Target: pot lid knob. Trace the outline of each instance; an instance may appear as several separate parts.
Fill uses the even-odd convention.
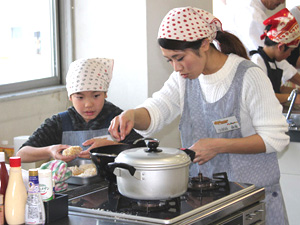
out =
[[[145,138],[145,142],[148,148],[148,149],[145,150],[145,152],[159,152],[163,151],[161,149],[157,149],[157,148],[159,145],[159,140],[151,138],[147,139],[148,138]]]

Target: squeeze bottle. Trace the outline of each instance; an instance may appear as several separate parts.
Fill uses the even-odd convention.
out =
[[[21,163],[21,158],[19,157],[10,157],[10,166],[8,183],[5,196],[5,216],[7,224],[12,225],[21,224],[25,223],[25,208],[27,196],[27,192],[24,184],[22,176]]]

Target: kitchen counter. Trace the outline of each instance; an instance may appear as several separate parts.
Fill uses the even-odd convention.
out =
[[[132,221],[129,223],[123,223],[118,220],[118,222],[112,221],[114,220],[109,220],[103,219],[98,216],[90,217],[85,216],[87,215],[83,215],[76,213],[77,215],[74,214],[74,212],[69,213],[68,217],[58,220],[48,224],[49,225],[83,225],[81,224],[88,225],[114,225],[118,224],[123,225],[128,225],[133,224]]]
[[[89,225],[113,225],[111,224],[117,225],[115,224],[128,225],[133,224],[133,222],[132,221],[128,222],[121,222],[119,219],[116,223],[116,221],[111,219],[106,219],[98,215],[91,215],[87,216],[86,214],[82,214],[77,212],[73,212],[69,210],[68,215],[68,216],[58,220],[56,220],[50,223],[47,224],[50,225],[80,225],[84,224]],[[77,185],[69,184],[68,190],[64,192],[60,193],[63,194],[67,194],[69,199],[69,200],[75,197],[79,196],[101,189],[109,184],[105,181],[105,180],[101,180],[95,183],[83,185]]]
[[[90,225],[111,224],[116,224],[111,222],[113,221],[104,221],[103,219],[99,218],[88,217],[85,215],[73,214],[75,213],[69,211],[69,215],[68,216],[58,220],[56,220],[50,223],[47,224],[50,225],[77,225],[86,224]],[[69,200],[75,197],[86,194],[86,193],[95,191],[100,189],[107,185],[107,181],[101,180],[99,182],[91,184],[81,185],[77,185],[69,184],[68,190],[61,193],[62,194],[67,194],[69,199]]]
[[[90,215],[82,214],[78,212],[73,212],[69,210],[68,215],[68,216],[58,220],[56,220],[52,222],[47,224],[48,225],[83,225],[81,224],[90,225],[125,225],[136,224],[132,222],[134,221],[123,222],[118,219],[118,221],[116,221],[112,219],[108,219],[98,215]],[[100,181],[92,184],[82,185],[75,185],[69,184],[68,190],[60,194],[68,194],[68,196],[69,200],[75,197],[83,195],[86,193],[95,191],[101,189],[106,186],[107,186],[107,182],[103,180]],[[140,223],[135,223],[138,224]]]
[[[264,189],[256,189],[253,185],[237,184],[233,182],[229,182],[227,185],[221,184],[219,191],[201,197],[190,192],[185,197],[186,199],[181,203],[182,213],[186,213],[194,207],[197,207],[198,212],[190,211],[190,216],[178,218],[179,215],[174,216],[171,212],[171,217],[165,217],[167,220],[160,220],[160,222],[173,220],[172,224],[177,225],[182,224],[183,220],[189,224],[195,224],[199,225],[216,224],[216,219],[223,222],[229,219],[237,218],[241,219],[246,217],[241,217],[243,212],[245,216],[249,213],[259,210],[260,213],[256,215],[255,219],[260,219],[264,218],[264,204],[259,202],[264,198]],[[103,181],[100,182],[83,186],[70,185],[68,190],[63,193],[69,195],[69,207],[68,216],[47,224],[52,225],[77,225],[81,224],[96,225],[114,225],[119,224],[123,225],[136,224],[156,224],[154,220],[149,220],[141,214],[132,214],[132,216],[123,216],[122,213],[114,213],[114,211],[107,213],[103,213],[102,210],[97,211],[99,202],[102,198],[103,193],[107,196],[107,182]],[[162,217],[158,217],[154,216],[152,219],[157,219],[157,225],[159,220],[168,214],[163,214]],[[115,199],[120,199],[112,197],[112,203],[114,209]],[[84,191],[91,194],[82,195]],[[211,201],[212,196],[217,198]],[[109,189],[113,192],[110,192],[114,194],[114,189]],[[176,206],[169,209],[175,210]],[[191,206],[191,203],[196,204],[195,206]],[[103,210],[108,209],[103,206]]]

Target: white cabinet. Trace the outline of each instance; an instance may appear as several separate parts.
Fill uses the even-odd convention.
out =
[[[300,206],[300,142],[291,142],[287,150],[281,153],[278,153],[279,164],[281,172],[281,179],[280,181],[286,207],[290,225],[298,225],[300,220],[300,216],[299,212]],[[299,134],[300,136],[300,131]]]

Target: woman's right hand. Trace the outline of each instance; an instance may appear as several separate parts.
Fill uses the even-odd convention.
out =
[[[126,136],[130,133],[134,126],[135,115],[134,114],[134,110],[129,110],[122,112],[120,115],[115,117],[111,122],[110,126],[108,130],[113,138],[118,141],[120,141],[124,140]]]

